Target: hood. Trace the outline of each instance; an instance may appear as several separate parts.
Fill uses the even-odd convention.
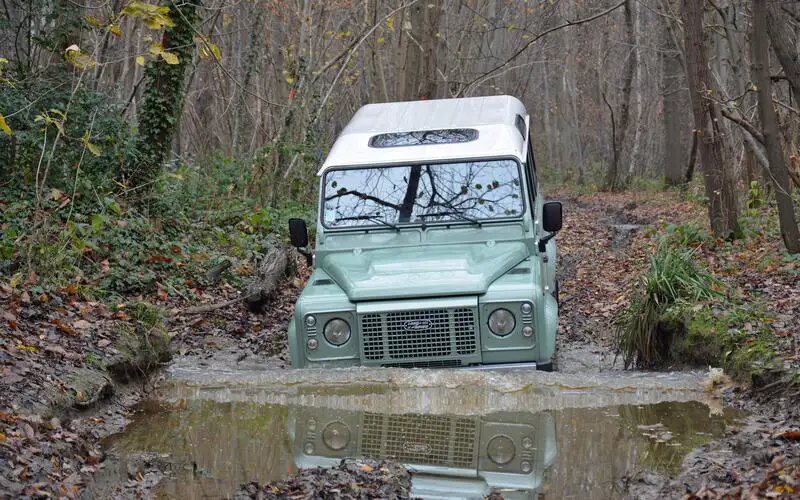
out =
[[[344,291],[351,301],[458,295],[479,295],[485,293],[491,283],[504,274],[528,256],[527,248],[521,241],[490,244],[485,242],[409,248],[390,248],[334,253],[325,256],[320,265]]]

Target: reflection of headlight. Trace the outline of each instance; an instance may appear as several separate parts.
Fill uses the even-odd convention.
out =
[[[344,423],[338,422],[332,422],[325,427],[322,434],[323,441],[326,446],[332,450],[337,451],[346,447],[350,439],[350,430]]]
[[[504,465],[510,462],[515,457],[515,446],[512,440],[505,436],[496,436],[489,441],[487,448],[487,455],[492,461],[499,465]]]
[[[502,336],[507,335],[513,331],[515,327],[515,317],[509,310],[500,308],[494,311],[489,317],[488,324],[490,329],[494,334]]]
[[[325,325],[324,332],[324,336],[329,343],[335,346],[340,346],[346,343],[350,339],[351,331],[349,324],[345,320],[338,318],[334,318]]]

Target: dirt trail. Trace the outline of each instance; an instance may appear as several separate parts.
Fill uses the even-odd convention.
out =
[[[571,195],[555,192],[549,197],[565,201],[565,227],[558,237],[560,257],[561,303],[557,364],[560,373],[514,376],[498,379],[486,374],[466,374],[447,380],[449,395],[419,396],[406,371],[370,371],[375,385],[407,386],[404,393],[382,400],[381,405],[401,405],[408,401],[449,401],[461,386],[469,388],[475,384],[490,384],[490,398],[470,403],[485,409],[496,406],[513,412],[537,401],[537,388],[552,397],[544,410],[571,407],[555,394],[579,390],[583,397],[622,394],[621,398],[603,400],[608,404],[629,404],[647,394],[656,395],[671,384],[688,396],[672,400],[701,399],[703,374],[623,373],[613,354],[611,318],[624,304],[632,282],[646,267],[649,250],[648,226],[681,222],[698,215],[700,208],[669,193]],[[98,440],[123,428],[132,416],[131,407],[149,394],[153,384],[115,385],[117,394],[82,411],[75,404],[75,389],[63,384],[49,385],[38,377],[4,379],[0,423],[0,496],[38,495],[38,491],[74,495],[83,490],[98,469],[113,469],[116,465],[105,460]],[[261,398],[268,404],[299,404],[295,396],[275,395],[278,383],[295,387],[315,381],[312,373],[304,383],[280,372],[288,366],[284,330],[303,281],[302,277],[286,282],[266,318],[250,315],[242,305],[196,318],[181,318],[170,324],[171,346],[177,357],[169,375],[185,382],[166,386],[176,404],[203,390],[203,384],[191,384],[192,371],[217,378],[226,402]],[[689,454],[675,479],[646,471],[631,473],[619,494],[637,497],[678,497],[706,486],[716,490],[765,488],[775,482],[764,477],[798,473],[799,441],[786,436],[792,422],[798,422],[797,409],[787,401],[770,401],[760,405],[728,386],[721,394],[727,402],[754,412],[743,425]],[[15,374],[21,362],[33,373],[63,374],[86,368],[91,364],[81,356],[25,353],[18,350],[0,351],[4,371]],[[153,455],[145,468],[121,472],[127,481],[117,493],[129,495],[148,494],[170,464]],[[61,313],[42,304],[27,326],[35,333],[38,321],[51,321]],[[368,398],[350,401],[367,409],[378,404]],[[271,378],[270,389],[248,390]],[[434,411],[427,407],[404,407],[408,411]],[[46,398],[53,392],[70,397]],[[116,472],[103,481],[119,480]],[[45,401],[44,406],[31,405],[30,401]],[[240,390],[231,390],[231,384],[240,386]],[[626,383],[636,388],[626,392]]]
[[[565,220],[564,229],[558,234],[559,262],[557,271],[560,282],[560,320],[557,341],[557,363],[560,371],[575,372],[621,369],[613,351],[613,332],[611,321],[615,313],[623,307],[635,279],[646,270],[650,248],[647,228],[667,223],[679,224],[697,215],[698,209],[693,204],[681,201],[673,194],[663,193],[640,195],[633,193],[597,193],[580,197],[568,192],[554,192],[550,197],[564,202]]]

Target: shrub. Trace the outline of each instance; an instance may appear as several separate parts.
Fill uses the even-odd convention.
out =
[[[145,303],[137,303],[130,308],[130,322],[120,323],[117,330],[117,348],[119,355],[107,365],[108,370],[116,377],[124,379],[146,375],[161,363],[170,360],[169,343],[169,337],[163,322],[162,311],[158,308]]]
[[[651,258],[649,271],[642,276],[628,306],[620,312],[614,320],[617,351],[623,355],[625,366],[652,367],[660,365],[670,357],[671,344],[675,336],[675,327],[664,317],[671,308],[678,308],[700,300],[710,299],[717,295],[713,288],[714,280],[709,274],[696,266],[690,252],[676,249],[662,241]]]
[[[34,185],[37,180],[50,188],[57,188],[71,193],[74,187],[92,188],[96,191],[111,189],[116,175],[133,148],[133,131],[122,115],[120,105],[107,95],[80,85],[73,90],[70,75],[53,71],[33,78],[0,82],[0,108],[9,116],[8,123],[14,133],[12,138],[0,133],[0,177],[14,186]],[[61,133],[57,144],[55,139],[59,129]]]
[[[668,224],[665,228],[666,237],[666,242],[675,247],[697,247],[707,243],[713,242],[713,238],[706,228],[701,225],[698,221],[690,221],[683,224]]]

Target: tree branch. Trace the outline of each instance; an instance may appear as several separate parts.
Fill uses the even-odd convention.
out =
[[[722,109],[721,112],[724,117],[729,120],[743,128],[754,138],[762,145],[764,145],[764,138],[763,134],[750,123],[743,119],[735,116],[724,109]]]
[[[329,201],[338,198],[348,195],[354,195],[362,199],[372,201],[380,205],[399,210],[400,206],[388,202],[374,196],[370,195],[354,190],[350,190],[335,194],[325,198],[325,201]]]
[[[530,40],[501,64],[493,68],[481,76],[471,81],[457,97],[465,97],[484,81],[490,78],[494,73],[503,69],[507,66],[523,53],[538,40],[551,33],[567,27],[575,26],[591,22],[612,12],[624,5],[627,0],[623,0],[610,8],[588,17],[574,21],[568,21],[538,34]]]

